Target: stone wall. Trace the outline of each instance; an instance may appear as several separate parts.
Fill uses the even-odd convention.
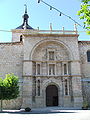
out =
[[[79,47],[80,59],[81,67],[82,81],[83,97],[83,99],[88,101],[88,102],[90,106],[90,98],[89,100],[90,96],[90,62],[87,61],[87,51],[90,50],[90,41],[79,41]]]
[[[81,69],[82,77],[85,78],[90,78],[90,62],[87,62],[87,51],[90,50],[90,42],[88,41],[79,41],[79,49],[80,55],[81,65]]]
[[[23,62],[22,64],[23,56],[23,47],[22,43],[5,43],[7,44],[3,43],[5,44],[0,44],[0,77],[5,77],[5,75],[9,73],[13,73],[19,77],[20,78],[22,78],[22,72]]]
[[[70,35],[50,34],[33,34],[25,33],[23,36],[23,42],[14,42],[15,39],[15,41],[19,40],[21,33],[13,33],[13,41],[12,43],[5,43],[0,44],[0,77],[5,77],[5,74],[9,73],[13,73],[19,77],[20,81],[20,97],[14,101],[13,100],[9,101],[4,101],[4,107],[9,108],[15,108],[20,109],[18,108],[33,107],[45,107],[46,105],[46,92],[46,87],[49,85],[55,85],[58,87],[59,105],[60,106],[67,107],[71,106],[76,107],[81,107],[82,105],[82,97],[81,80],[81,76],[80,63],[79,50],[83,47],[78,46],[78,35]],[[35,87],[33,81],[33,77],[35,77],[37,83],[38,79],[40,80],[41,90],[40,89],[41,96],[35,95],[37,96],[32,96],[33,94],[33,87]],[[55,64],[55,75],[50,76],[48,70],[46,61],[50,64],[50,63]],[[68,84],[70,84],[70,94],[67,96],[64,95],[64,90],[63,86],[65,81],[66,78],[68,80]],[[52,50],[51,49],[55,51],[55,59],[53,62],[49,61],[47,54],[46,56],[46,51]],[[35,65],[37,62],[41,63],[41,75],[37,76]],[[67,64],[68,71],[66,75],[64,75],[64,73],[63,64]],[[36,95],[38,89],[36,87]],[[36,103],[32,101],[36,99]],[[82,73],[84,73],[83,70]]]
[[[31,106],[31,107],[45,107],[46,105],[45,94],[46,96],[45,90],[46,92],[46,87],[51,84],[58,86],[59,94],[59,106],[63,106],[63,107],[67,106],[80,107],[82,106],[82,96],[81,81],[80,62],[78,44],[78,35],[69,35],[51,34],[32,34],[26,33],[28,34],[24,34],[23,40],[24,40],[24,63],[23,72],[24,80],[25,82],[27,77],[32,77],[32,82],[33,80],[33,76],[37,77],[36,78],[36,84],[38,80],[38,77],[41,82],[41,96],[36,95],[33,99],[35,100],[36,98],[36,103],[31,102],[33,103]],[[57,66],[56,70],[56,74],[51,76],[48,74],[48,70],[47,70],[45,61],[47,61],[47,63],[53,63],[51,64],[62,61],[61,62],[60,64],[69,61],[68,65],[69,67],[68,74],[65,76],[71,76],[70,79],[71,81],[72,79],[72,89],[73,93],[70,93],[73,95],[73,99],[70,97],[72,96],[63,96],[63,87],[62,85],[64,74],[60,72],[60,75],[59,72],[62,69]],[[48,60],[48,55],[46,55],[46,51],[48,51],[51,49],[55,50],[55,61],[52,62]],[[38,76],[36,72],[35,74],[35,64],[39,62],[40,64],[41,62],[41,74]],[[24,102],[23,106],[30,106],[31,98],[27,99],[28,98],[24,96]],[[26,94],[28,94],[28,91],[29,87],[26,89],[25,90]],[[29,83],[26,84],[30,84],[31,80],[30,81],[26,81]],[[57,74],[59,76],[59,80],[57,76]],[[71,104],[71,98],[72,100],[73,101]],[[44,81],[44,76],[46,77]],[[45,74],[42,73],[46,72],[45,73]],[[69,77],[65,78],[67,79]],[[36,93],[38,89],[37,88]],[[34,70],[34,75],[33,73]],[[32,92],[31,89],[30,91]],[[25,100],[26,98],[26,102]],[[29,69],[30,68],[32,69]]]
[[[21,106],[22,100],[21,96],[22,98],[22,84],[23,80],[22,78],[23,70],[22,72],[23,68],[23,62],[22,64],[23,58],[23,44],[19,42],[15,42],[17,43],[1,43],[0,46],[0,77],[4,79],[6,74],[13,73],[17,76],[19,77],[20,94],[19,98],[18,98],[14,100],[3,101],[3,108],[12,109],[17,109],[15,108],[19,109]]]

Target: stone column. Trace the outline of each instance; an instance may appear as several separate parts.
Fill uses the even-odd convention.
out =
[[[38,79],[36,79],[36,96],[38,96]]]
[[[63,81],[63,77],[61,77],[61,81],[60,90],[60,95],[61,99],[60,97],[61,102],[60,103],[62,108],[64,105],[64,86]]]
[[[63,62],[61,62],[61,77],[62,75],[61,79],[60,88],[60,98],[61,96],[60,101],[61,99],[60,103],[60,106],[63,107],[64,105],[64,91],[63,80],[63,76],[62,76],[63,74]]]

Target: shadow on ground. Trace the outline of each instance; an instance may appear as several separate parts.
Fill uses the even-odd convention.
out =
[[[76,113],[76,110],[75,112],[73,111],[69,111],[55,110],[46,110],[48,111],[41,110],[43,111],[31,110],[30,112],[20,111],[8,111],[7,110],[0,112],[1,113],[15,114],[53,114],[57,113],[55,114],[60,113]]]

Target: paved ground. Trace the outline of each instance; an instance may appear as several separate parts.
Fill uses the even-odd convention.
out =
[[[90,120],[90,110],[64,110],[58,107],[48,107],[50,108],[46,108],[40,109],[42,108],[38,109],[32,109],[32,110],[31,112],[27,112],[16,110],[9,110],[1,112],[0,113],[0,120]]]

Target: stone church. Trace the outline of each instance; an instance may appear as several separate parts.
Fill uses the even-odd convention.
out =
[[[17,99],[8,101],[4,101],[3,107],[5,108],[12,109],[17,109],[29,107],[32,108],[46,107],[51,106],[70,107],[77,108],[81,108],[83,104],[83,101],[87,101],[90,105],[90,41],[79,41],[78,39],[78,35],[79,37],[76,27],[75,29],[71,31],[61,30],[52,30],[52,26],[50,26],[50,30],[43,30],[35,29],[30,26],[29,27],[28,20],[29,16],[27,13],[27,9],[25,9],[25,12],[23,16],[23,24],[15,29],[12,30],[12,42],[2,43],[0,43],[0,77],[5,77],[5,75],[9,73],[13,73],[19,77],[20,92],[20,96]]]

